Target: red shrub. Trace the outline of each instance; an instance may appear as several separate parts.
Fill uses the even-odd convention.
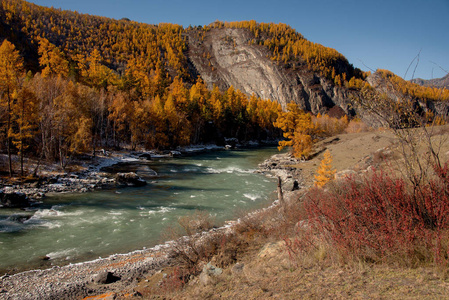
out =
[[[393,258],[401,257],[407,263],[415,263],[421,261],[448,262],[447,246],[442,243],[442,238],[449,230],[449,178],[448,165],[443,167],[436,170],[437,177],[414,189],[408,188],[404,180],[392,178],[388,175],[381,172],[374,172],[360,181],[355,179],[349,179],[336,185],[328,190],[316,189],[311,190],[305,203],[308,216],[308,225],[303,227],[306,233],[305,237],[296,240],[295,246],[302,248],[312,244],[313,237],[319,234],[340,253],[344,255],[354,255],[368,261],[384,261]]]

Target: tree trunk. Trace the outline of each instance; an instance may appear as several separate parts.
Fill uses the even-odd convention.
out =
[[[23,126],[25,118],[25,101],[22,101],[21,123],[20,128],[20,156],[21,172],[21,176],[23,180],[24,174],[24,167],[23,169],[24,161],[24,149],[23,142],[24,144],[23,131]]]
[[[8,87],[7,92],[8,102],[7,115],[8,113],[7,120],[7,133],[6,131],[7,137],[7,149],[8,155],[9,169],[9,173],[10,179],[13,175],[12,164],[12,158],[11,147],[12,141],[10,136],[11,120],[11,99],[9,89]]]

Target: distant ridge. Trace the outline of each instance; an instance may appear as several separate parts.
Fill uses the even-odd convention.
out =
[[[432,87],[443,88],[449,89],[449,72],[448,74],[441,78],[426,80],[419,78],[411,80],[411,82],[424,86]]]

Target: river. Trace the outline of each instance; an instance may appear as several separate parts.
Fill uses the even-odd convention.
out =
[[[102,190],[87,193],[57,194],[49,195],[37,210],[26,212],[14,209],[0,209],[0,267],[1,273],[48,267],[98,258],[117,253],[124,253],[139,249],[151,247],[163,242],[166,228],[175,224],[178,217],[200,210],[208,211],[215,218],[217,225],[222,225],[224,221],[233,219],[245,212],[268,206],[275,199],[276,180],[254,172],[261,161],[278,152],[275,147],[249,150],[216,151],[188,157],[131,163],[116,167],[121,171],[134,171],[148,182],[146,187]],[[151,176],[150,168],[158,173],[157,177]]]

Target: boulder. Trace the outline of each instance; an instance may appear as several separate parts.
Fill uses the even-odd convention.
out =
[[[153,159],[152,158],[152,154],[150,153],[143,153],[139,155],[139,158],[149,160]]]
[[[203,285],[205,286],[211,284],[213,280],[211,279],[214,277],[216,277],[222,274],[223,272],[224,271],[220,268],[214,266],[210,263],[209,263],[205,266],[204,266],[202,271],[199,277],[199,282]]]
[[[23,193],[17,192],[10,193],[6,193],[2,190],[0,190],[0,206],[6,208],[20,208],[29,207],[31,204],[31,202],[27,195]]]
[[[10,216],[9,216],[7,220],[19,223],[23,223],[28,220],[32,217],[32,215],[20,214],[15,214]]]
[[[130,173],[117,173],[115,177],[116,180],[116,184],[120,186],[132,186],[136,187],[145,186],[147,183],[144,179],[140,178],[137,174],[133,172],[128,172]]]
[[[294,180],[293,184],[292,191],[295,191],[300,189],[299,184],[297,180]]]
[[[183,154],[179,151],[172,150],[169,155],[172,157],[181,157],[182,155]]]
[[[116,277],[113,273],[106,271],[96,275],[93,279],[94,283],[99,284],[108,284],[113,283],[120,280],[121,278],[117,276]]]

